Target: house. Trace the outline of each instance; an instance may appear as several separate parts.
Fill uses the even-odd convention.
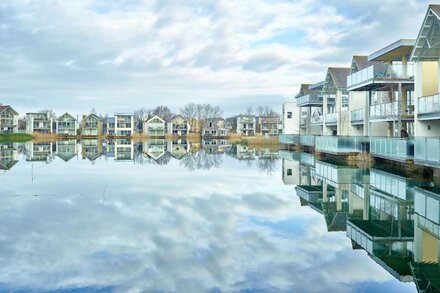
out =
[[[87,159],[92,162],[94,161],[102,155],[103,151],[103,146],[101,142],[99,140],[95,139],[82,139],[81,142],[81,152],[83,159]]]
[[[114,136],[115,134],[115,118],[113,117],[107,117],[105,121],[105,131],[106,135],[110,136]]]
[[[0,170],[5,170],[3,171],[10,170],[18,161],[18,153],[17,148],[15,143],[9,142],[11,143],[1,143],[0,146]]]
[[[258,134],[265,135],[275,135],[279,134],[279,126],[281,119],[279,115],[267,115],[265,116],[258,116],[256,120],[257,122],[257,127],[256,129]]]
[[[236,132],[237,134],[241,134],[247,136],[254,136],[256,133],[256,116],[254,115],[239,115],[235,117],[237,121],[236,124]]]
[[[237,118],[235,117],[228,117],[230,118],[226,118],[225,123],[225,128],[229,130],[229,132],[236,133],[237,129]]]
[[[11,106],[5,105],[0,105],[0,133],[14,133],[18,131],[18,119],[19,113],[12,108]]]
[[[120,114],[115,114],[115,135],[118,136],[132,136],[134,133],[134,125],[135,127],[134,120],[134,114],[124,114],[118,113]]]
[[[298,135],[299,133],[299,119],[300,121],[299,110],[300,108],[298,107],[296,102],[287,102],[283,104],[282,113],[282,133],[286,135],[290,134],[291,135],[295,134]]]
[[[72,136],[77,135],[78,126],[77,119],[76,119],[71,115],[67,113],[65,113],[56,119],[56,133],[59,135],[68,135]]]
[[[145,134],[149,136],[156,137],[161,137],[165,136],[166,132],[166,121],[157,115],[152,116],[152,117],[145,119],[143,129]]]
[[[86,136],[99,136],[103,134],[103,122],[101,118],[94,114],[89,114],[88,116],[84,115],[81,124],[81,135]]]
[[[202,137],[207,138],[211,137],[214,138],[222,138],[227,137],[229,133],[229,129],[225,128],[225,120],[221,118],[212,118],[206,120],[202,129]]]
[[[189,133],[190,129],[190,125],[188,120],[186,119],[181,115],[178,115],[171,119],[171,120],[168,124],[168,133],[175,136],[185,136]]]
[[[53,120],[50,113],[48,112],[42,112],[38,113],[26,113],[26,133],[30,134],[35,133],[52,133],[53,131]]]

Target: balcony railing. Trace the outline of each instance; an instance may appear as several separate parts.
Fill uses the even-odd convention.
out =
[[[372,65],[366,68],[348,76],[347,79],[347,86],[348,88],[365,83],[369,81],[378,80],[397,80],[412,79],[414,76],[414,64],[405,64],[407,65],[399,64],[393,64],[389,65],[377,66]]]
[[[403,161],[412,160],[414,157],[414,139],[398,138],[388,137],[386,138],[371,138],[370,149],[371,147],[371,154],[376,157],[379,157],[396,161]]]
[[[338,113],[328,113],[330,114],[326,114],[325,124],[328,125],[333,125],[337,124],[338,118]]]
[[[315,136],[313,135],[300,135],[300,143],[301,145],[310,146],[315,146]]]
[[[420,97],[418,100],[418,114],[423,114],[440,113],[440,94],[436,94],[436,95]]]
[[[315,125],[322,125],[323,121],[323,116],[321,115],[317,116],[311,116],[310,120],[310,124]]]
[[[372,119],[379,118],[396,117],[399,115],[397,102],[388,102],[390,103],[386,103],[378,104],[370,106],[370,116]],[[409,106],[406,110],[403,106],[401,109],[400,116],[411,116],[415,113],[413,113],[413,109]]]
[[[358,109],[356,110],[352,110],[350,113],[350,119],[351,123],[356,123],[363,122],[364,120],[364,109]]]
[[[334,154],[357,153],[368,150],[369,138],[367,137],[347,137],[325,136],[317,136],[315,140],[315,145],[316,150],[326,153]]]
[[[424,137],[420,138],[415,138],[415,162],[419,164],[431,166],[435,167],[440,165],[440,138],[436,137]]]
[[[297,99],[297,104],[299,107],[304,106],[318,105],[322,105],[323,101],[323,97],[319,94],[306,94],[308,95],[299,96]]]
[[[282,144],[299,144],[300,136],[296,134],[283,134],[279,136],[279,142]]]

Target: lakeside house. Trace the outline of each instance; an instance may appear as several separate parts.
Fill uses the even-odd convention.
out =
[[[256,116],[254,115],[236,115],[238,116],[231,117],[226,119],[226,128],[230,131],[239,134],[247,136],[254,136],[256,133]]]
[[[263,135],[275,135],[279,134],[282,128],[281,126],[280,128],[281,122],[281,117],[278,115],[266,115],[264,116],[257,116],[256,119],[256,133]]]
[[[166,132],[167,132],[166,121],[162,118],[157,115],[155,115],[151,117],[144,120],[144,124],[143,129],[145,134],[149,136],[157,137],[161,137],[165,136]]]
[[[56,121],[56,133],[60,135],[67,135],[72,136],[77,135],[78,127],[77,119],[76,119],[71,115],[69,113],[65,113],[57,118]]]
[[[134,126],[135,128],[134,119],[134,114],[127,114],[117,113],[119,114],[115,114],[115,135],[118,136],[132,136],[134,133]]]
[[[104,125],[106,135],[110,136],[114,136],[116,132],[115,131],[116,126],[115,123],[115,118],[113,117],[107,117],[105,120],[105,127]]]
[[[83,117],[81,123],[81,135],[86,136],[99,136],[103,134],[103,122],[101,118],[94,114],[90,114],[88,115],[83,115]]]
[[[229,134],[229,129],[225,128],[225,120],[222,118],[211,118],[206,120],[202,129],[202,137],[205,138],[220,138],[227,137]]]
[[[167,123],[168,127],[168,133],[175,136],[187,136],[190,130],[190,124],[188,120],[181,115],[178,115],[174,117]]]
[[[50,113],[48,112],[42,112],[38,113],[26,113],[26,133],[30,134],[37,133],[48,134],[53,133],[53,120]]]
[[[7,105],[0,105],[0,133],[14,133],[18,132],[18,119],[19,113],[12,108],[11,106]]]

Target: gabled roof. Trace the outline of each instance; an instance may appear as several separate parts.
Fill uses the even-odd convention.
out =
[[[353,74],[366,68],[372,66],[374,66],[374,70],[378,72],[382,72],[384,71],[386,66],[383,62],[377,61],[370,61],[368,60],[368,56],[364,56],[354,55],[352,59],[351,67],[351,71],[350,74]]]
[[[76,118],[71,115],[70,114],[66,112],[67,113],[65,113],[57,118],[57,120],[64,116],[68,116],[74,120],[76,121]]]
[[[153,115],[152,117],[148,118],[145,119],[145,123],[146,121],[147,123],[151,121],[152,119],[157,118],[161,120],[162,122],[166,122],[164,121],[166,120],[157,115]]]
[[[428,9],[421,27],[413,49],[411,53],[410,60],[415,62],[420,61],[438,61],[440,54],[440,5],[429,5]]]
[[[7,110],[8,109],[12,110],[16,115],[18,115],[20,114],[11,107],[12,106],[6,105],[0,105],[0,113],[2,113],[2,112]]]
[[[101,120],[101,118],[95,114],[92,113],[87,115],[86,114],[85,118],[92,117],[96,118],[97,120]]]
[[[337,90],[345,90],[347,86],[347,76],[350,75],[351,68],[341,68],[329,67],[326,76],[325,82],[322,91],[324,92],[330,92],[333,85]]]
[[[294,97],[296,98],[310,94],[318,94],[321,92],[324,82],[322,82],[324,81],[313,84],[301,84],[299,93]]]
[[[187,120],[187,119],[181,115],[179,114],[175,116],[170,120],[173,121],[179,117],[185,120],[186,122]]]
[[[371,54],[368,58],[369,61],[378,61],[385,62],[398,61],[402,61],[402,57],[405,56],[409,59],[415,43],[415,39],[401,39]]]

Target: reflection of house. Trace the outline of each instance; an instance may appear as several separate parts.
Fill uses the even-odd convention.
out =
[[[77,131],[78,127],[77,120],[71,115],[67,113],[65,113],[56,119],[56,133],[62,135],[77,135]]]
[[[51,161],[52,157],[52,143],[47,142],[37,143],[31,141],[26,143],[26,161],[39,162],[45,162],[47,163]]]
[[[18,131],[18,118],[19,114],[10,106],[4,105],[0,105],[0,133],[13,133]]]
[[[52,133],[52,118],[50,113],[48,112],[44,112],[46,113],[27,113],[26,116],[26,133],[30,134],[35,133]]]
[[[298,174],[299,170],[299,160],[288,160],[284,159],[283,161],[282,159],[282,180],[285,186],[286,185],[295,185],[299,184],[299,178]]]
[[[177,139],[179,140],[174,140],[166,142],[168,143],[167,149],[168,151],[174,158],[179,159],[183,158],[190,150],[190,146],[188,142],[184,139]]]
[[[149,136],[158,136],[160,137],[165,136],[166,130],[166,121],[157,115],[154,115],[154,116],[144,121],[144,126],[143,128],[145,133]]]
[[[118,161],[130,161],[134,159],[134,145],[132,140],[130,139],[116,139],[115,142],[115,160]]]
[[[0,146],[0,170],[9,170],[18,162],[17,157],[17,150],[13,143],[1,143]]]
[[[255,149],[249,147],[245,145],[237,145],[236,148],[236,156],[238,160],[254,160],[255,158]]]
[[[115,154],[115,141],[113,140],[109,140],[105,142],[105,144],[104,155],[108,158],[114,158]]]
[[[168,133],[177,136],[185,136],[189,133],[190,127],[190,125],[187,119],[180,115],[178,115],[171,119],[171,120],[168,124]]]
[[[134,132],[134,114],[115,114],[115,134],[118,136],[132,136]]]
[[[224,139],[205,139],[203,140],[202,141],[202,148],[208,153],[214,154],[225,153],[227,149],[229,149],[231,146],[228,140]]]
[[[93,139],[83,139],[82,141],[81,139],[82,154],[83,158],[87,158],[88,160],[93,161],[100,157],[103,152],[103,149],[102,144],[99,140]]]
[[[225,128],[225,120],[220,118],[216,118],[214,119],[208,119],[205,123],[202,130],[202,137],[206,138],[211,137],[227,137],[229,133],[229,130]]]
[[[106,135],[112,136],[115,135],[115,118],[113,117],[107,117],[105,121],[106,125],[105,126],[105,131]]]
[[[143,146],[144,152],[145,154],[155,160],[159,159],[161,157],[166,153],[167,149],[167,142],[163,139],[151,139],[144,142],[144,148]]]
[[[90,114],[86,116],[84,114],[81,124],[81,135],[86,136],[98,136],[103,134],[103,121],[96,115],[94,114]]]
[[[257,125],[256,130],[258,134],[266,135],[267,134],[272,134],[274,135],[279,134],[280,126],[279,128],[280,122],[281,120],[279,115],[274,115],[270,116],[261,116],[257,117]]]
[[[68,161],[77,155],[78,151],[78,146],[76,140],[67,140],[63,141],[58,141],[56,142],[57,148],[56,146],[57,152],[57,156],[59,157],[66,162]]]

